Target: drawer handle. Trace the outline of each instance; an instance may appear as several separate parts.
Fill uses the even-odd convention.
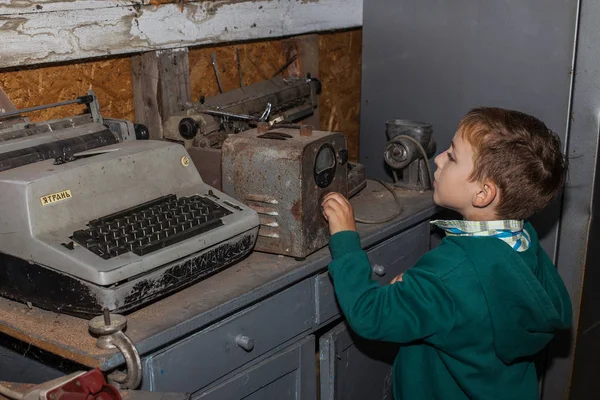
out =
[[[252,351],[254,347],[254,340],[250,337],[240,334],[236,336],[235,341],[237,345],[243,349],[248,352]]]
[[[385,275],[386,271],[384,266],[380,265],[373,265],[372,270],[375,274],[381,277]]]

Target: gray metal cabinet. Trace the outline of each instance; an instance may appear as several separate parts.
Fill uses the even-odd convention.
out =
[[[280,351],[273,355],[246,368],[232,377],[205,390],[199,391],[193,395],[193,399],[212,400],[232,399],[257,400],[267,399],[288,400],[311,400],[317,398],[316,360],[315,353],[315,341],[314,336],[310,335],[308,337]]]
[[[312,294],[310,282],[305,280],[216,324],[154,354],[144,360],[143,388],[155,391],[177,391],[194,392],[220,379],[226,375],[307,331],[312,327],[313,314],[311,301]]]
[[[393,399],[392,390],[392,372],[391,367],[398,350],[398,346],[390,343],[367,341],[353,334],[344,321],[320,338],[319,346],[320,352],[320,400],[376,400]]]

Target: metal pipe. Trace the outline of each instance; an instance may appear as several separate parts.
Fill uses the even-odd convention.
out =
[[[89,95],[81,96],[75,99],[65,101],[46,105],[35,106],[33,107],[21,109],[14,111],[4,113],[0,113],[0,119],[8,118],[15,116],[19,116],[24,113],[27,113],[66,105],[75,104],[89,104],[93,102],[93,96]]]

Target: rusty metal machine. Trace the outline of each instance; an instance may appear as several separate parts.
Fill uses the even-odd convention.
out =
[[[425,190],[432,189],[433,180],[429,163],[429,159],[435,154],[436,144],[432,137],[433,129],[430,123],[399,119],[394,119],[386,122],[386,134],[389,140],[384,151],[384,161],[391,170],[395,185],[403,188]]]
[[[308,76],[287,78],[277,77],[217,95],[189,105],[187,110],[167,119],[162,127],[165,139],[180,142],[185,146],[204,181],[259,211],[261,226],[256,250],[302,258],[327,244],[328,236],[327,226],[319,208],[320,196],[329,191],[338,191],[350,197],[366,186],[365,170],[361,164],[349,162],[345,139],[342,133],[324,132],[302,123],[315,112],[321,87],[320,82]]]
[[[303,258],[326,245],[329,238],[328,227],[320,208],[321,199],[327,193],[333,191],[348,195],[348,155],[345,136],[341,133],[318,131],[307,125],[270,126],[265,122],[257,128],[231,136],[222,145],[223,191],[257,211],[260,221],[258,236],[255,250]]]
[[[207,98],[201,98],[199,102],[188,104],[186,110],[167,119],[163,125],[164,139],[179,142],[185,146],[204,181],[218,189],[222,189],[221,150],[224,140],[231,134],[236,134],[256,127],[260,122],[267,122],[270,127],[303,121],[312,116],[317,106],[321,85],[318,80],[308,76],[303,78],[293,77],[289,78],[277,77],[259,82]],[[365,168],[361,164],[348,162],[349,196],[354,195],[366,186]]]
[[[203,179],[210,185],[218,189],[221,189],[221,147],[229,134],[236,134],[256,127],[259,122],[267,122],[272,125],[280,123],[294,123],[313,115],[321,85],[319,81],[308,76],[301,78],[295,77],[289,78],[277,77],[206,98],[201,98],[199,102],[188,104],[185,111],[167,119],[163,126],[164,138],[182,143],[186,148]]]

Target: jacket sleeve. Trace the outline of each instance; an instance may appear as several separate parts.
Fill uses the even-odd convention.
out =
[[[418,268],[423,259],[414,267],[405,272],[402,281],[382,286],[376,281],[371,279],[371,267],[366,253],[361,249],[359,235],[353,231],[343,231],[333,235],[330,240],[332,260],[328,267],[332,278],[337,299],[350,326],[359,335],[369,339],[405,343],[448,332],[454,326],[454,304],[441,279],[424,268]]]

